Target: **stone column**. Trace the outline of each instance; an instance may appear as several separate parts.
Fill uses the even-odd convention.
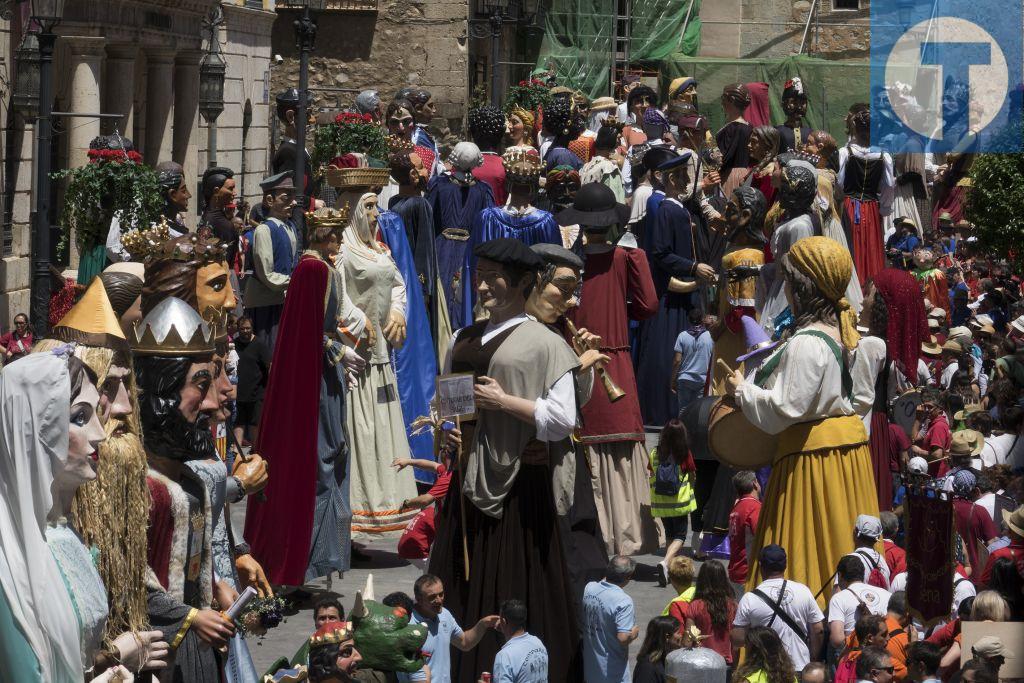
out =
[[[100,113],[102,109],[100,86],[103,60],[105,56],[105,39],[100,37],[69,37],[61,39],[68,45],[69,64],[65,67],[70,72],[69,107],[73,113]],[[87,164],[87,153],[91,140],[100,134],[100,118],[74,118],[68,120],[69,168],[76,168]]]
[[[105,57],[105,39],[101,37],[71,37],[62,39],[68,44],[68,63],[65,67],[70,72],[69,109],[75,113],[100,113],[102,108],[100,86],[103,61]],[[68,134],[68,168],[77,168],[87,164],[89,143],[100,134],[100,119],[84,117],[66,119]],[[78,268],[79,256],[75,234],[70,237],[69,265],[73,269]]]
[[[186,220],[187,224],[193,229],[199,200],[199,179],[201,175],[199,164],[199,117],[198,113],[199,91],[199,64],[202,54],[198,51],[178,52],[174,67],[174,106],[173,159],[183,165],[185,178],[193,195]]]
[[[136,45],[116,45],[107,47],[106,66],[103,91],[104,113],[114,113],[125,114],[121,120],[105,120],[102,125],[104,132],[111,134],[115,129],[123,136],[131,138],[134,134],[135,98],[135,82],[136,62],[139,53]],[[143,141],[133,141],[140,146]]]
[[[152,49],[147,51],[147,89],[146,136],[144,152],[144,159],[147,164],[154,165],[162,161],[174,160],[173,155],[174,89],[174,63],[175,51],[170,49]]]

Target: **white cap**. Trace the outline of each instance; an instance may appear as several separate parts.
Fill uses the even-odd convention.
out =
[[[928,463],[922,456],[914,456],[909,460],[908,467],[909,472],[916,474],[928,474]]]

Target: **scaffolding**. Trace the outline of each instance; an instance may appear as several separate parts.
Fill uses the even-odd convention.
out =
[[[558,82],[581,90],[590,98],[612,94],[614,75],[642,67],[657,67],[654,63],[675,53],[696,55],[700,45],[700,0],[553,0],[547,16],[544,38],[537,63],[538,67],[554,69]]]

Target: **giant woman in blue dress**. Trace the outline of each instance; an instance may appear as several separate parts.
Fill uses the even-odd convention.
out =
[[[434,218],[435,246],[440,284],[451,320],[451,329],[458,329],[473,321],[463,319],[463,291],[461,283],[471,227],[478,214],[485,209],[494,206],[493,192],[488,184],[476,181],[471,171],[483,164],[483,156],[476,144],[469,142],[460,142],[455,147],[449,159],[451,169],[432,178],[428,185],[427,198],[430,203]]]
[[[462,270],[462,310],[461,319],[464,325],[472,324],[474,317],[475,290],[472,275],[475,269],[476,259],[473,250],[478,245],[497,238],[514,238],[528,246],[540,243],[561,244],[562,239],[558,225],[551,213],[535,207],[531,203],[536,194],[543,165],[536,155],[520,151],[508,151],[503,158],[509,194],[508,206],[486,208],[477,215],[472,225],[469,243]]]

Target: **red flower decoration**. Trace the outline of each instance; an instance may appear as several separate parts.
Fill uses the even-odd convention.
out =
[[[335,118],[335,123],[339,125],[368,124],[372,124],[374,119],[368,114],[361,114],[353,112],[340,112]]]
[[[142,163],[142,157],[137,151],[129,151],[105,149],[100,150],[94,149],[89,149],[87,155],[91,162],[98,162],[103,161],[115,163],[122,163],[126,161],[130,161],[136,163]]]

